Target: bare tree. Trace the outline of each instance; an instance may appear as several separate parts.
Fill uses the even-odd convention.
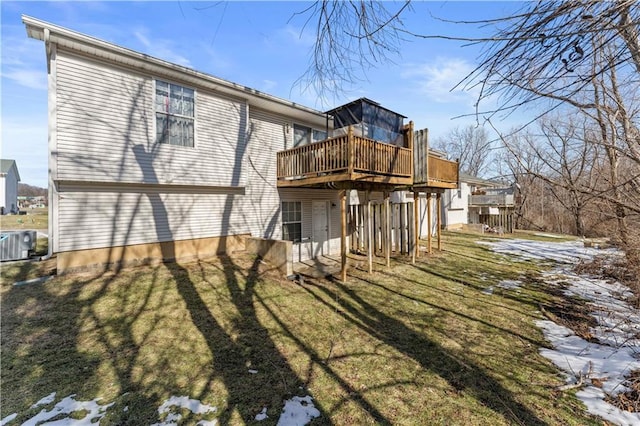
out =
[[[458,159],[461,171],[474,176],[483,176],[490,168],[491,164],[494,160],[491,149],[493,144],[489,139],[487,130],[483,126],[468,125],[466,126],[457,126],[449,131],[446,135],[436,139],[433,144],[433,148],[444,151],[450,159]]]
[[[640,3],[634,0],[601,1],[597,0],[575,1],[549,0],[526,4],[520,14],[495,20],[502,26],[490,39],[477,40],[485,45],[479,65],[463,82],[465,88],[478,87],[480,91],[478,102],[499,97],[501,101],[498,108],[488,113],[509,112],[524,105],[541,99],[556,101],[552,107],[565,103],[582,106],[578,101],[591,84],[591,80],[613,68],[630,66],[640,73],[640,42],[638,38],[638,27],[640,20]],[[616,47],[611,53],[611,61],[603,62],[598,53],[612,46]]]
[[[410,9],[410,0],[406,0],[400,4],[380,1],[360,1],[350,0],[342,1],[320,0],[293,16],[307,15],[303,31],[310,27],[315,33],[315,42],[307,71],[297,82],[304,87],[312,87],[320,97],[343,92],[352,85],[363,80],[367,70],[389,61],[399,54],[403,39],[402,30],[403,26],[400,16],[404,11]]]
[[[539,161],[538,171],[526,170],[539,180],[543,181],[552,197],[554,202],[567,212],[573,219],[573,229],[563,229],[562,231],[584,236],[585,232],[584,219],[585,211],[595,196],[596,179],[595,170],[592,166],[597,162],[598,149],[588,140],[593,140],[593,132],[584,119],[578,124],[576,119],[557,117],[553,119],[547,119],[540,121],[539,126],[541,134],[533,144],[531,139],[526,139],[529,149]],[[510,143],[506,141],[510,150],[516,159],[522,157],[522,153],[516,152]]]
[[[505,168],[500,173],[511,177],[517,190],[517,198],[514,224],[516,228],[545,230],[545,209],[549,204],[545,199],[549,192],[545,190],[545,182],[539,176],[544,175],[546,170],[543,161],[538,154],[537,137],[529,130],[518,132],[511,132],[508,141],[510,149],[499,152],[498,164]]]

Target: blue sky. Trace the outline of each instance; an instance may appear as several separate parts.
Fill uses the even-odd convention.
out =
[[[454,126],[473,122],[473,118],[451,120],[454,116],[473,113],[474,93],[449,90],[474,67],[479,53],[478,46],[463,47],[461,42],[438,40],[409,39],[402,45],[402,54],[391,63],[369,70],[361,83],[327,104],[319,103],[317,95],[294,84],[305,71],[315,36],[312,31],[303,31],[305,16],[292,16],[309,6],[304,2],[243,2],[239,1],[223,2],[145,2],[21,2],[1,1],[0,5],[1,21],[1,101],[2,147],[0,157],[16,159],[23,183],[47,187],[47,99],[45,54],[43,42],[27,38],[20,16],[25,14],[141,52],[204,72],[290,100],[323,110],[366,96],[414,121],[417,129],[428,127],[432,139],[443,135]],[[408,28],[421,33],[470,37],[481,35],[483,30],[470,25],[457,25],[433,19],[433,15],[450,20],[476,20],[482,18],[503,16],[522,6],[514,2],[450,2],[417,2],[402,17]],[[501,125],[506,129],[519,123],[512,117]]]

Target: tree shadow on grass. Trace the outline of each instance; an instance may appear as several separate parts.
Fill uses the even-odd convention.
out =
[[[390,288],[378,282],[367,279],[361,278],[359,279],[368,285],[377,287],[385,291],[409,300],[458,316],[466,320],[479,323],[485,326],[497,329],[501,332],[509,334],[519,339],[526,341],[531,344],[539,346],[540,342],[523,335],[512,330],[506,329],[483,319],[472,316],[425,300]],[[421,284],[414,281],[408,280],[416,284]],[[500,308],[504,308],[502,305]]]
[[[3,407],[7,396],[7,403],[17,410],[19,420],[24,421],[45,407],[28,408],[41,398],[55,392],[57,401],[70,395],[78,395],[78,400],[86,399],[89,394],[109,399],[115,396],[119,403],[111,411],[117,419],[116,424],[131,424],[150,423],[157,420],[157,395],[141,392],[140,382],[133,378],[133,369],[142,344],[133,334],[133,326],[147,307],[148,300],[142,300],[137,310],[126,310],[126,318],[120,317],[125,311],[116,306],[106,322],[98,307],[109,286],[118,284],[116,275],[102,275],[89,278],[79,276],[74,279],[66,278],[69,282],[59,288],[55,279],[44,284],[32,284],[16,287],[3,294],[2,325],[2,361]],[[100,375],[108,370],[115,380],[110,386],[118,395],[106,394]],[[129,406],[135,418],[127,422],[127,416],[121,417],[123,406]],[[136,282],[136,273],[131,273],[131,281]],[[129,394],[123,399],[119,397],[124,393]],[[95,340],[81,342],[88,337]],[[93,333],[87,333],[87,329],[93,329]]]
[[[326,304],[324,296],[335,300],[342,312],[342,316],[367,333],[415,360],[424,368],[442,377],[456,390],[470,395],[480,403],[512,422],[524,425],[542,425],[546,424],[524,405],[516,400],[511,393],[480,367],[467,358],[461,360],[458,355],[452,354],[438,344],[409,328],[399,320],[384,313],[364,299],[348,286],[333,279],[333,283],[344,297],[335,298],[330,289],[324,286],[305,285],[304,288],[319,301]]]

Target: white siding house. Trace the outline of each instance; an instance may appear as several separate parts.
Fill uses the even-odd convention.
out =
[[[511,229],[511,215],[514,204],[513,187],[506,187],[501,183],[477,177],[460,172],[460,180],[458,189],[448,189],[444,191],[442,207],[443,229],[459,229],[468,224],[483,224],[494,227],[499,221],[502,226]]]
[[[294,260],[340,251],[340,216],[337,190],[278,189],[276,181],[276,152],[294,146],[294,128],[325,131],[331,123],[323,113],[240,85],[161,60],[30,17],[22,16],[29,36],[44,41],[47,54],[49,97],[49,149],[50,251],[58,254],[58,270],[84,265],[208,255],[231,250],[240,236],[294,240]]]
[[[459,229],[469,222],[469,211],[468,198],[472,191],[472,184],[461,175],[458,189],[445,189],[442,199],[442,227],[449,230],[454,229]]]
[[[0,208],[1,214],[16,213],[18,210],[18,203],[17,199],[18,195],[18,183],[21,181],[15,160],[3,159],[0,162]]]

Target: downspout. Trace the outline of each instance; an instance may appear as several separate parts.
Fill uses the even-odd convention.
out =
[[[43,31],[47,63],[48,93],[48,251],[47,255],[42,257],[41,260],[47,260],[53,255],[57,236],[57,192],[55,188],[54,174],[57,169],[53,158],[54,152],[54,148],[57,152],[57,137],[55,117],[56,104],[55,67],[52,67],[52,61],[55,60],[56,52],[56,46],[53,45],[50,38],[50,30],[44,27]]]
[[[49,76],[51,69],[50,63],[51,55],[50,33],[50,31],[48,28],[44,28],[44,39],[47,63],[47,72]]]

